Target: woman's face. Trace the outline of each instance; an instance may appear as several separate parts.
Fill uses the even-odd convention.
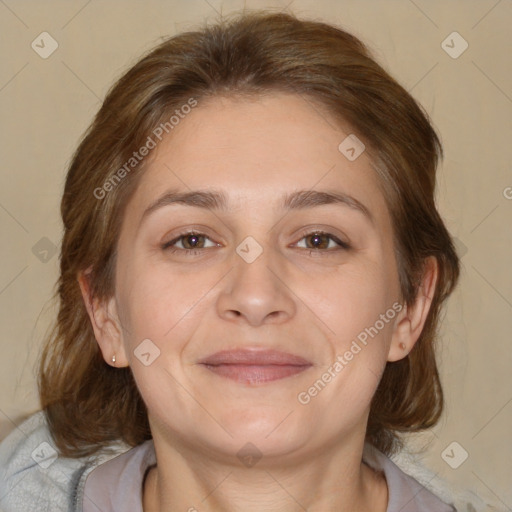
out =
[[[148,410],[154,437],[222,454],[299,455],[329,447],[340,440],[364,435],[369,405],[394,343],[400,297],[390,217],[366,152],[351,151],[350,138],[338,149],[351,130],[342,130],[310,101],[295,95],[278,93],[256,100],[219,98],[197,105],[156,148],[126,211],[119,240],[113,316],[117,321],[124,350],[117,354],[118,363],[129,363]],[[209,196],[190,196],[188,201],[174,202],[175,194],[192,194],[197,191]],[[323,192],[343,198],[339,201],[329,201]],[[209,194],[223,199],[214,203]]]

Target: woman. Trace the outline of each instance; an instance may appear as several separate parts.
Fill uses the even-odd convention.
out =
[[[67,176],[61,209],[64,226],[59,287],[60,309],[55,330],[42,356],[39,381],[42,410],[2,443],[0,451],[4,473],[0,497],[5,510],[42,510],[42,502],[53,510],[154,511],[443,511],[456,510],[402,471],[388,458],[402,448],[400,433],[421,431],[436,424],[444,407],[434,350],[441,307],[456,285],[460,268],[453,244],[434,204],[435,174],[442,147],[425,113],[408,93],[375,62],[359,39],[335,27],[282,14],[252,13],[201,30],[172,37],[139,61],[113,87],[75,154]]]

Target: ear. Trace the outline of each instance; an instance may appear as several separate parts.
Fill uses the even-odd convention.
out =
[[[431,305],[434,294],[439,272],[437,259],[433,256],[429,256],[425,261],[424,271],[418,293],[413,306],[409,308],[405,305],[396,320],[387,360],[391,362],[402,359],[407,356],[414,346],[421,334]]]
[[[122,335],[121,325],[119,321],[115,299],[115,296],[101,301],[92,296],[89,278],[91,269],[80,272],[78,276],[78,280],[82,295],[96,338],[104,359],[109,365],[117,367],[124,367],[128,366],[128,362],[124,346]]]

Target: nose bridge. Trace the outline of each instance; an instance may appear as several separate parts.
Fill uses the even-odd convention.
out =
[[[292,295],[284,281],[286,273],[286,263],[282,254],[270,246],[269,241],[272,237],[266,234],[259,235],[246,237],[236,248],[233,256],[235,268],[229,274],[229,284],[219,299],[219,314],[226,316],[243,316],[253,325],[264,322],[266,318],[288,318],[293,314],[295,307]]]
[[[255,237],[248,236],[236,247],[237,261],[236,259],[235,283],[245,284],[254,283],[264,288],[277,288],[275,272],[276,274],[281,266],[281,273],[285,273],[280,260],[279,251],[271,247],[269,242],[263,241],[261,235],[259,239],[261,243],[257,241]]]

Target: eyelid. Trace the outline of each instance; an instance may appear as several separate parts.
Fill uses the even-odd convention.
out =
[[[325,235],[329,237],[339,245],[341,249],[347,250],[351,248],[351,243],[337,236],[329,230],[325,228],[306,227],[296,236],[300,236],[299,241],[306,237],[314,234]],[[332,252],[332,248],[331,250],[320,250],[320,252]],[[305,249],[307,250],[311,250],[315,251],[315,249]],[[348,237],[344,237],[345,239]]]
[[[213,241],[211,237],[199,230],[189,229],[178,234],[174,236],[168,241],[161,244],[162,249],[167,249],[179,241],[179,240],[188,236],[194,235],[203,237],[213,242],[218,246],[219,244]],[[196,249],[179,249],[177,250],[182,252],[198,250],[205,249],[203,248]]]

